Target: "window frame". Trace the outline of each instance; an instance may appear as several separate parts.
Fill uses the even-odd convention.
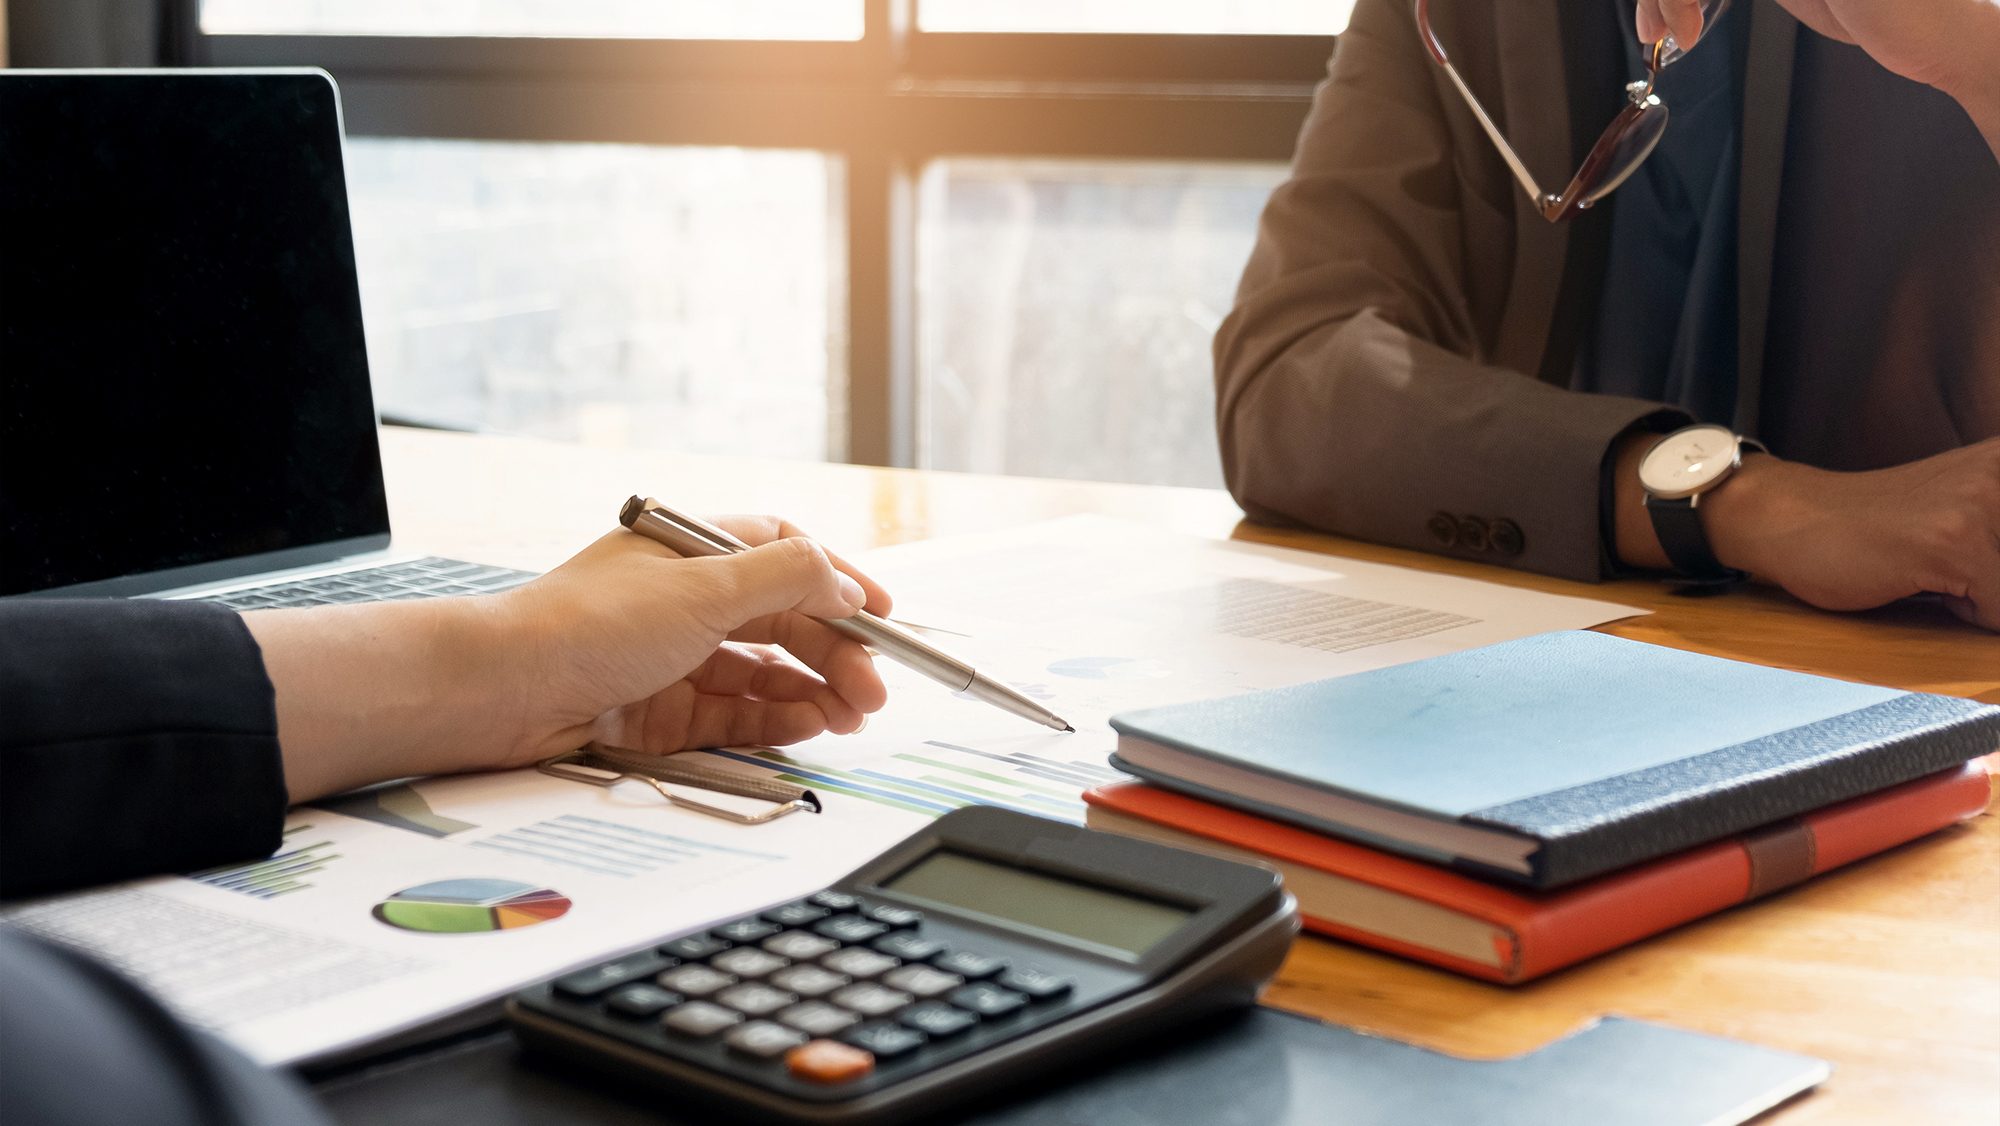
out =
[[[915,0],[865,0],[863,35],[852,42],[570,38],[211,34],[200,29],[200,0],[167,0],[169,63],[193,66],[320,66],[341,85],[345,125],[352,136],[813,149],[838,159],[845,224],[846,296],[831,321],[844,325],[845,356],[835,356],[829,384],[846,392],[829,406],[829,451],[836,460],[893,467],[916,464],[915,180],[928,162],[945,157],[1286,161],[1335,43],[1331,36],[923,32],[914,27]]]

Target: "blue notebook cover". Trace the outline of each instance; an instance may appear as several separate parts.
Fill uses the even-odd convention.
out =
[[[1892,786],[2000,748],[2000,708],[1968,700],[1864,685],[1700,655],[1583,630],[1546,634],[1331,680],[1231,698],[1131,712],[1111,719],[1124,747],[1136,740],[1241,770],[1445,822],[1519,835],[1535,842],[1528,873],[1494,873],[1542,887],[1561,885]],[[1361,837],[1304,809],[1272,808],[1132,764],[1122,753],[1118,764],[1152,781],[1320,830]],[[1397,841],[1367,835],[1368,843],[1398,848]],[[1438,860],[1422,848],[1400,850]]]

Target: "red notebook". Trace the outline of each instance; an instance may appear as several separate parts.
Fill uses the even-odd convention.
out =
[[[1549,892],[1496,885],[1456,872],[1246,814],[1136,782],[1112,784],[1085,792],[1089,826],[1274,867],[1299,901],[1306,929],[1427,962],[1478,978],[1511,984],[1529,980],[1909,841],[1980,813],[1989,804],[1988,772],[1976,761],[1738,836]]]

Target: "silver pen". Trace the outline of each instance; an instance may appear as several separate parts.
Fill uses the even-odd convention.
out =
[[[933,646],[908,631],[864,610],[846,619],[817,619],[837,632],[868,647],[945,686],[1062,733],[1074,731],[1074,727],[1038,703],[1001,682],[981,674],[969,664]],[[634,496],[626,501],[618,517],[623,527],[657,541],[680,555],[692,557],[724,555],[749,550],[749,546],[720,527],[676,511],[651,498]]]

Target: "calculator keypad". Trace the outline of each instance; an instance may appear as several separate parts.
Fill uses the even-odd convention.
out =
[[[552,985],[553,999],[573,1007],[590,1026],[719,1068],[835,1086],[873,1075],[880,1065],[954,1058],[993,1042],[992,1036],[969,1035],[988,1026],[1004,1038],[1061,1016],[1076,986],[1070,978],[1014,962],[1022,947],[981,951],[962,928],[927,923],[922,912],[891,903],[865,903],[847,892],[826,891],[600,966],[567,975]]]
[[[710,959],[710,965],[717,970],[743,978],[762,977],[781,969],[790,964],[790,959],[753,947],[738,947],[719,954]]]
[[[668,989],[693,997],[703,997],[737,983],[738,977],[700,964],[683,965],[659,976],[658,984]]]

